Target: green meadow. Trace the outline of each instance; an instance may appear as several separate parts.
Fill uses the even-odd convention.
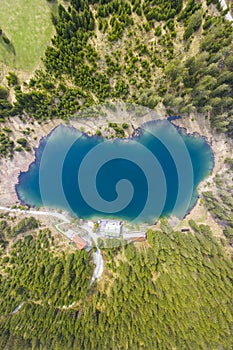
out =
[[[49,42],[53,32],[53,27],[51,19],[51,8],[46,0],[1,0],[0,23],[0,27],[11,43],[9,44],[4,43],[2,38],[0,38],[0,62],[13,69],[29,72],[33,71],[37,66]]]

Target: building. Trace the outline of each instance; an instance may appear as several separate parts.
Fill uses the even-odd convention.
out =
[[[76,245],[79,250],[81,250],[87,247],[87,242],[85,240],[78,236],[74,236],[76,237],[73,237],[73,241]]]
[[[123,234],[123,238],[124,240],[128,240],[133,242],[140,241],[145,241],[146,239],[146,232],[140,231],[131,231],[127,232],[124,232]]]
[[[129,241],[133,243],[136,242],[142,242],[146,241],[146,237],[136,237],[134,238],[130,238]]]
[[[119,238],[122,233],[122,223],[121,221],[113,220],[101,220],[98,222],[99,226],[100,233],[104,234],[105,237],[114,237]]]
[[[93,229],[94,227],[94,223],[92,221],[88,221],[87,224],[89,227]]]

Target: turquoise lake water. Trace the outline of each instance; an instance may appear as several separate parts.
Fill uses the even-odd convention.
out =
[[[85,219],[101,217],[102,218],[117,218],[132,221],[150,223],[162,216],[168,216],[173,215],[181,218],[190,211],[197,199],[197,186],[204,178],[210,174],[213,167],[213,154],[210,146],[203,138],[197,135],[189,135],[173,126],[168,120],[162,121],[158,120],[143,125],[138,136],[127,139],[118,139],[108,140],[98,136],[91,137],[73,128],[61,125],[56,128],[45,138],[41,142],[36,154],[35,160],[26,172],[21,172],[16,189],[19,199],[24,203],[37,207],[46,207],[60,209],[64,209],[77,216]]]

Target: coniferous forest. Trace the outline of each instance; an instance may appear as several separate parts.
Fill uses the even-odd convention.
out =
[[[203,192],[203,202],[218,223],[224,227],[223,236],[218,241],[209,226],[190,220],[187,233],[172,229],[164,220],[158,229],[148,231],[145,242],[103,249],[104,271],[102,278],[90,287],[90,281],[94,268],[92,252],[79,251],[70,245],[64,244],[37,220],[31,217],[14,222],[9,214],[0,218],[0,349],[9,350],[175,350],[233,350],[233,264],[229,247],[233,245],[232,192],[232,179],[229,175],[232,170],[232,159],[226,159],[226,181],[219,175],[214,178],[215,190]],[[195,113],[208,120],[214,131],[224,133],[231,138],[233,134],[233,28],[217,0],[198,1],[166,0],[77,0],[51,1],[54,5],[51,17],[55,33],[42,59],[42,64],[28,82],[21,81],[14,72],[9,72],[6,78],[7,86],[0,86],[0,158],[11,158],[18,152],[32,150],[26,138],[32,129],[24,129],[24,136],[13,142],[10,129],[4,125],[9,117],[18,117],[22,120],[38,121],[41,125],[48,120],[59,118],[67,120],[88,107],[110,101],[121,101],[138,104],[154,109],[160,104],[164,105],[168,115],[182,115],[189,119]]]
[[[154,109],[159,102],[163,103],[169,113],[181,113],[188,116],[193,112],[202,114],[204,118],[210,118],[211,124],[216,130],[232,135],[232,85],[233,77],[232,40],[233,36],[231,23],[225,19],[224,14],[210,15],[210,9],[219,1],[173,1],[169,0],[165,1],[116,0],[106,1],[71,0],[57,5],[57,10],[52,12],[52,19],[56,32],[43,58],[43,68],[37,70],[28,83],[20,84],[16,75],[10,72],[7,78],[8,88],[0,87],[0,100],[1,118],[18,115],[24,118],[28,116],[41,122],[47,119],[59,118],[66,119],[74,115],[81,109],[109,100],[118,100],[137,103]],[[12,105],[8,100],[9,89],[13,90],[16,100]]]
[[[32,232],[23,239],[19,238],[12,246],[7,256],[2,253],[1,264],[1,280],[0,295],[1,301],[0,334],[0,349],[134,349],[232,349],[232,339],[233,309],[232,302],[232,263],[225,253],[223,248],[214,238],[208,226],[190,223],[193,228],[188,234],[166,228],[166,232],[150,230],[147,234],[148,242],[136,245],[130,244],[126,246],[104,250],[105,260],[105,271],[103,281],[89,287],[92,265],[89,255],[85,252],[60,252],[47,229]],[[10,231],[5,229],[4,233],[5,241],[5,249],[7,249],[7,238]],[[21,304],[21,309],[17,313],[17,306]]]

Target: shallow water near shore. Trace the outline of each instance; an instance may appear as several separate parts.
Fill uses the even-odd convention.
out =
[[[95,136],[91,137],[73,128],[61,125],[56,128],[45,138],[41,142],[39,147],[36,151],[35,160],[29,167],[28,171],[20,173],[16,190],[19,198],[22,202],[32,206],[53,208],[66,210],[76,216],[86,219],[101,217],[127,220],[131,221],[151,223],[160,217],[173,215],[181,218],[191,210],[197,199],[197,187],[211,172],[214,160],[212,149],[203,137],[196,135],[190,135],[175,127],[168,120],[157,120],[142,125],[139,134],[130,138],[109,140]]]

